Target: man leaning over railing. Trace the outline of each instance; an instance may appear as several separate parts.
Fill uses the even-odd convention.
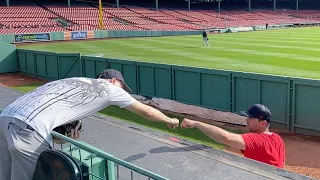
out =
[[[281,137],[277,134],[269,131],[269,128],[271,120],[271,113],[269,109],[265,106],[261,104],[254,104],[245,112],[240,112],[244,115],[247,116],[246,120],[248,133],[238,134],[232,133],[215,126],[192,120],[185,118],[181,123],[181,128],[196,128],[211,138],[219,142],[240,150],[243,153],[244,157],[248,158],[281,168],[284,168],[285,162],[285,145]]]
[[[151,107],[141,103],[130,96],[131,89],[126,84],[121,73],[113,69],[107,69],[100,73],[96,79],[80,77],[70,78],[53,81],[45,84],[19,98],[4,109],[0,116],[0,180],[32,180],[38,157],[43,151],[51,148],[53,144],[52,140],[58,143],[62,143],[57,139],[52,139],[51,132],[64,126],[82,119],[111,105],[115,105],[128,110],[153,121],[167,123],[168,127],[173,128],[179,126],[179,120],[174,118],[170,118],[159,111]],[[74,139],[79,138],[80,134],[79,130],[82,123],[76,123],[75,127],[67,135]]]

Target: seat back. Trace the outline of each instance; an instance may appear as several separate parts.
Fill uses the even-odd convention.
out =
[[[83,180],[81,170],[81,165],[76,161],[69,155],[61,151],[57,150],[47,150],[43,152],[42,152],[39,157],[37,163],[35,171],[32,180]]]

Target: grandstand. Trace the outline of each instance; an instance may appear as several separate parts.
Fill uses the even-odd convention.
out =
[[[195,1],[190,2],[191,11],[189,11],[186,1],[177,1],[173,2],[164,0],[157,4],[142,0],[137,2],[129,1],[121,1],[119,7],[117,7],[117,1],[103,1],[103,28],[106,30],[165,30],[177,31],[184,30],[198,30],[206,28],[223,28],[245,26],[263,26],[267,23],[271,25],[309,23],[320,23],[320,6],[319,2],[313,0],[297,1],[297,3],[293,1],[279,0],[275,3],[270,1],[258,0],[254,1],[250,4],[246,1],[221,0],[221,2],[202,3]],[[19,33],[44,32],[73,31],[86,30],[99,30],[99,12],[97,2],[89,1],[71,1],[70,5],[65,1],[43,2],[45,1],[33,2],[25,2],[9,1],[9,4],[3,3],[0,4],[0,34]],[[316,8],[319,10],[312,10]]]

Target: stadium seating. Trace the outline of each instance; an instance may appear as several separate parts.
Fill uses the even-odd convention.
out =
[[[250,12],[233,5],[228,6],[228,10],[224,9],[219,13],[212,10],[194,10],[190,11],[178,9],[170,9],[161,7],[158,11],[146,7],[122,6],[119,8],[104,5],[103,10],[103,28],[107,30],[171,30],[175,31],[182,30],[198,30],[206,28],[219,28],[245,26],[263,26],[267,23],[270,25],[276,24],[295,23],[309,23],[320,22],[320,10],[302,10],[298,11],[285,9],[273,11],[260,8],[263,4],[256,3],[252,6],[260,9],[254,9]],[[8,7],[0,6],[0,34],[17,33],[46,32],[63,31],[73,31],[96,30],[100,29],[99,18],[99,11],[96,6],[84,3],[72,5],[71,9],[63,5],[48,5],[42,6],[38,5],[16,6]]]
[[[49,12],[38,6],[24,6],[22,7],[18,6],[14,6],[12,7],[0,7],[0,23],[2,28],[11,29],[15,32],[19,30],[16,29],[34,28],[39,27],[53,27],[58,25],[58,23],[52,20],[58,17],[57,16]]]
[[[81,163],[76,160],[71,156],[61,151],[55,150],[49,149],[51,150],[46,150],[40,154],[39,158],[38,158],[34,174],[33,175],[32,180],[41,180],[46,179],[51,180],[58,179],[79,180],[84,180],[83,175]],[[86,177],[89,175],[85,176]]]
[[[80,6],[69,8],[67,7],[49,6],[47,8],[69,22],[70,22],[69,27],[66,28],[69,30],[77,31],[88,30],[98,30],[100,26],[99,23],[99,11],[97,8],[93,7],[85,7],[87,6],[81,7]],[[111,30],[141,30],[141,29],[133,26],[127,25],[123,23],[119,22],[114,19],[115,16],[107,12],[103,12],[103,19],[104,29]]]
[[[157,11],[153,10],[150,10],[146,8],[136,7],[131,7],[133,8],[128,7],[126,8],[130,8],[130,10],[139,14],[144,17],[154,21],[157,24],[162,24],[163,27],[170,27],[172,28],[166,30],[179,30],[183,29],[186,30],[190,30],[203,29],[203,26],[202,26],[195,24],[190,23],[183,21],[177,17],[176,17],[164,12],[164,10]],[[152,28],[151,25],[150,28]],[[170,25],[172,26],[167,26]]]

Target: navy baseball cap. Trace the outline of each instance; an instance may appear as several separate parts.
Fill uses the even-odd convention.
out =
[[[97,80],[98,78],[105,79],[110,79],[114,78],[120,81],[124,84],[124,88],[123,89],[129,93],[133,92],[132,91],[127,84],[126,84],[122,75],[120,72],[114,69],[107,69],[101,72],[97,75]]]
[[[240,113],[245,116],[251,118],[256,118],[260,120],[266,120],[269,124],[271,120],[271,113],[269,109],[265,106],[261,104],[254,104],[246,111],[241,111]]]

